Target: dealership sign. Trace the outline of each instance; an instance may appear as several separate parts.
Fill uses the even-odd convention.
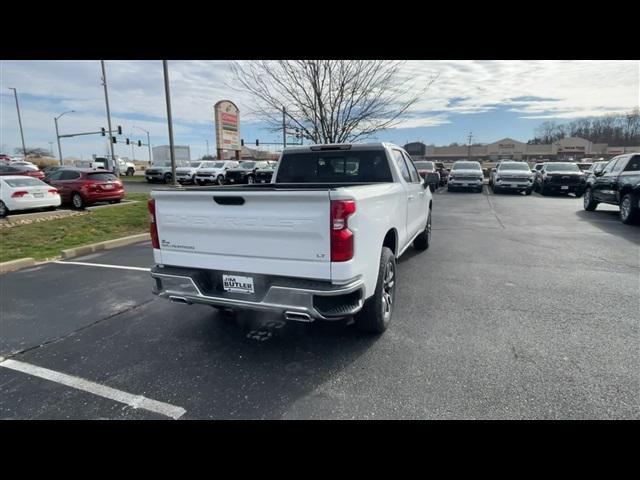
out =
[[[217,148],[223,150],[241,150],[239,124],[239,111],[237,107],[233,102],[226,100],[218,101],[214,106],[216,132],[216,136]]]

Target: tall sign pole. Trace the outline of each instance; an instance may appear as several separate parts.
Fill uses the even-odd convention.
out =
[[[169,80],[168,67],[167,60],[163,60],[163,64],[164,78],[166,102],[168,123],[169,134],[170,150],[170,154],[172,173],[172,186],[178,186],[176,178],[176,174],[175,155],[175,151],[172,122],[170,94]]]
[[[108,127],[109,133],[109,143],[110,147],[111,159],[115,171],[119,176],[119,166],[116,161],[115,156],[113,144],[112,131],[108,93],[106,73],[104,60],[101,60],[102,76],[102,84],[104,88],[105,99],[107,116]]]

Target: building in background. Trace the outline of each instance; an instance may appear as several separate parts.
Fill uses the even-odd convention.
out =
[[[596,144],[580,137],[567,137],[551,144],[527,144],[508,137],[486,145],[478,145],[469,147],[465,145],[451,146],[430,146],[420,142],[407,143],[403,148],[416,160],[421,159],[449,162],[465,159],[469,157],[473,160],[493,162],[509,159],[523,161],[579,161],[583,159],[608,159],[620,154],[634,152],[640,152],[640,146],[626,147],[609,146],[608,144]]]

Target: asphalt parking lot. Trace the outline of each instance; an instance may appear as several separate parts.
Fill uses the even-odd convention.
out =
[[[409,249],[399,262],[397,307],[390,329],[380,337],[365,336],[346,322],[304,324],[286,323],[265,314],[241,313],[232,318],[207,307],[173,304],[152,296],[148,268],[153,261],[149,243],[145,243],[11,273],[0,277],[2,309],[0,344],[0,419],[563,419],[640,419],[640,340],[638,316],[640,305],[640,227],[621,224],[616,208],[602,205],[594,212],[583,212],[581,198],[497,194],[485,193],[447,193],[445,188],[434,193],[433,244],[425,253]]]

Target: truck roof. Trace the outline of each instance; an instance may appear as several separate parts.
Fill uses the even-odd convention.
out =
[[[378,148],[382,149],[386,147],[402,148],[392,143],[386,142],[374,142],[372,143],[346,143],[324,144],[316,144],[301,146],[286,147],[283,152],[307,152],[327,150],[362,150],[374,148]]]

